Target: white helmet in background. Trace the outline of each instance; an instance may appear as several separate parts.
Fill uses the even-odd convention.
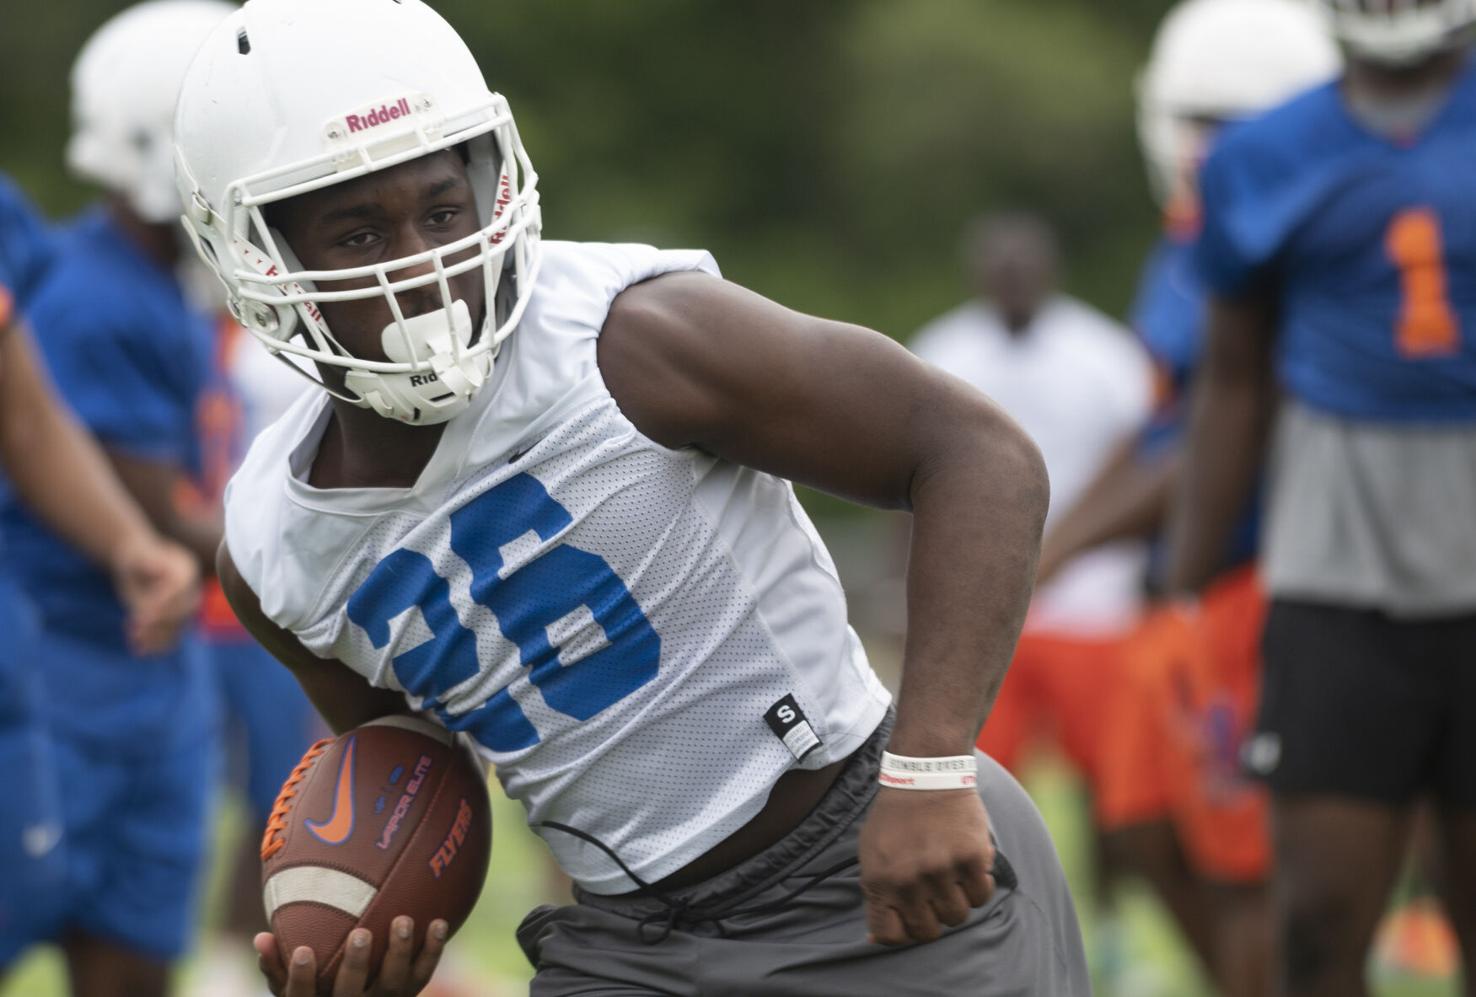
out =
[[[173,222],[180,210],[174,179],[173,122],[176,99],[187,69],[202,40],[237,6],[224,0],[152,0],[127,9],[106,22],[86,42],[73,65],[71,75],[73,131],[65,156],[73,174],[123,196],[132,209],[148,223]]]
[[[454,28],[420,0],[252,0],[213,31],[186,76],[176,117],[177,170],[186,226],[202,256],[226,286],[233,312],[268,349],[344,369],[344,399],[407,424],[441,423],[463,411],[490,374],[493,357],[522,317],[536,278],[541,223],[535,175],[504,97],[490,91],[473,56]],[[265,221],[263,207],[456,146],[463,146],[481,227],[470,236],[415,255],[357,268],[305,272],[285,241]],[[393,317],[380,338],[389,362],[357,358],[335,337],[318,306],[323,302],[384,298]],[[479,270],[486,288],[486,316],[478,335],[465,301],[453,297],[449,277]],[[438,289],[442,308],[406,319],[397,295],[424,286]]]
[[[1185,0],[1168,13],[1156,34],[1149,60],[1139,80],[1139,131],[1156,197],[1168,204],[1190,187],[1217,124],[1255,115],[1333,77],[1340,69],[1340,56],[1321,19],[1306,0]]]
[[[1476,0],[1319,0],[1335,35],[1355,57],[1394,67],[1413,64],[1460,41],[1463,31],[1476,21]]]

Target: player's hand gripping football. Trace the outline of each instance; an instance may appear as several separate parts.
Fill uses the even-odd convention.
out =
[[[192,620],[200,601],[199,569],[196,561],[182,546],[147,535],[120,543],[113,559],[113,575],[116,588],[129,613],[128,636],[133,650],[140,654],[160,653],[174,644],[184,626]]]
[[[985,809],[977,793],[971,789],[920,792],[882,787],[861,831],[859,850],[862,889],[865,902],[869,941],[889,945],[933,941],[947,928],[963,924],[972,909],[985,905],[994,891],[993,867],[994,857]]]
[[[380,967],[371,966],[372,935],[368,929],[357,928],[349,936],[343,959],[335,976],[331,997],[412,997],[428,985],[437,967],[449,934],[448,922],[439,919],[431,921],[424,946],[416,953],[414,924],[412,918],[401,916],[392,921],[390,942]],[[254,939],[260,969],[267,980],[271,993],[280,997],[316,997],[317,969],[313,949],[301,945],[289,956],[279,951],[275,935],[260,932]]]

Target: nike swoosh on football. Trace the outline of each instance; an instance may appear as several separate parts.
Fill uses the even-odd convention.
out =
[[[310,832],[320,841],[329,845],[340,845],[350,837],[354,825],[353,780],[353,762],[356,738],[350,738],[346,746],[334,790],[334,808],[328,820],[319,822],[306,818],[304,822]]]

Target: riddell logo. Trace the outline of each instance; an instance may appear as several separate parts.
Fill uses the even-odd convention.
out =
[[[401,118],[410,116],[412,112],[408,98],[402,97],[392,104],[383,104],[365,114],[348,114],[344,120],[349,133],[355,133],[373,128]]]
[[[499,219],[513,199],[509,174],[505,169],[500,176],[497,196],[495,200],[493,215],[494,220]],[[497,245],[505,239],[508,232],[504,229],[495,233],[490,241],[490,245]]]
[[[461,799],[457,815],[445,839],[434,856],[430,860],[429,865],[434,875],[438,880],[456,857],[469,829],[473,818],[472,811],[466,800]]]
[[[436,372],[424,375],[412,375],[410,378],[410,383],[412,387],[416,387],[431,383],[437,382],[440,380]]]

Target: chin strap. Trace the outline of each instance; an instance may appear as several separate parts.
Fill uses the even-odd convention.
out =
[[[487,382],[493,364],[490,351],[468,352],[471,336],[471,317],[465,301],[457,298],[448,309],[441,309],[389,323],[380,334],[384,352],[392,363],[428,363],[430,370],[395,373],[348,370],[344,383],[380,415],[413,425],[441,424],[466,410],[473,395]]]

